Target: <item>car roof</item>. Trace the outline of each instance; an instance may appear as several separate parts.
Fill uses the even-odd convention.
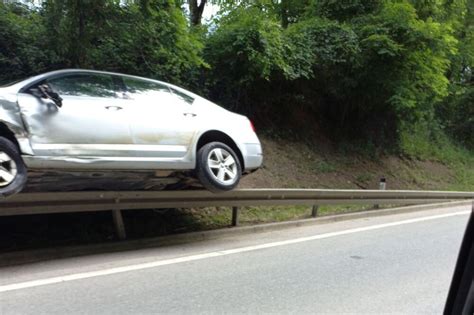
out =
[[[28,78],[11,85],[5,88],[13,92],[21,92],[30,87],[31,85],[50,77],[59,75],[63,74],[84,73],[95,73],[100,74],[115,75],[157,82],[179,91],[192,97],[196,99],[203,99],[202,97],[181,87],[165,82],[159,80],[138,76],[121,73],[112,72],[86,69],[75,68],[73,69],[66,69],[56,70],[44,73],[34,76]]]
[[[171,85],[168,83],[157,80],[144,77],[136,76],[127,74],[111,72],[86,69],[62,69],[60,70],[56,70],[40,74],[26,79],[16,83],[11,86],[13,86],[21,88],[42,80],[49,77],[63,74],[86,73],[92,73],[101,74],[114,75],[130,77],[158,82],[167,85]]]

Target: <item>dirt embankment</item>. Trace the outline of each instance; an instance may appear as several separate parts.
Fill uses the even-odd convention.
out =
[[[450,189],[456,185],[456,175],[454,170],[439,162],[413,160],[402,157],[384,155],[376,157],[370,157],[359,155],[346,155],[339,149],[329,144],[312,145],[293,142],[286,140],[274,140],[267,138],[261,138],[264,152],[264,165],[260,170],[244,178],[239,187],[244,188],[307,188],[378,189],[380,177],[385,177],[387,181],[387,189],[430,189],[437,190]]]

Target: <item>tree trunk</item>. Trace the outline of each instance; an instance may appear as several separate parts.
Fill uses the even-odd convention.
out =
[[[189,9],[190,13],[190,18],[191,26],[197,26],[201,25],[201,21],[204,8],[207,1],[208,0],[201,0],[199,4],[198,5],[198,0],[188,0]]]
[[[85,45],[85,14],[82,1],[78,1],[79,17],[78,25],[79,23],[78,32],[78,44],[79,42],[78,52],[77,63],[80,68],[84,67],[85,59],[85,53],[86,53],[84,45]]]
[[[288,18],[288,0],[281,0],[280,6],[281,24],[283,28],[287,28],[289,23]]]

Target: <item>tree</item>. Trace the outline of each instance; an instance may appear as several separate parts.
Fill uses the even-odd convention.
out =
[[[74,67],[104,69],[152,77],[187,85],[195,72],[204,64],[200,54],[202,47],[197,37],[190,32],[183,13],[173,0],[147,0],[118,2],[111,0],[48,0],[43,7],[49,39],[49,47],[55,51],[60,58],[59,67]]]
[[[258,120],[285,125],[290,129],[304,121],[332,135],[336,132],[346,139],[355,135],[379,145],[403,139],[400,132],[411,133],[415,125],[433,125],[432,134],[445,132],[464,144],[472,145],[474,125],[471,115],[474,101],[474,1],[469,0],[155,0],[45,0],[41,6],[24,5],[24,1],[0,1],[0,81],[4,82],[48,70],[66,67],[85,67],[129,73],[156,78],[192,87],[229,108],[249,114]],[[208,4],[218,4],[221,10],[208,27],[201,27],[203,11]]]
[[[44,4],[44,13],[47,31],[49,35],[49,44],[58,54],[62,60],[63,65],[69,67],[90,67],[91,63],[89,51],[93,50],[95,45],[106,33],[106,24],[114,5],[114,1],[110,0],[47,0]]]
[[[219,22],[219,27],[208,37],[204,55],[211,68],[207,74],[210,80],[208,84],[211,86],[211,95],[231,108],[237,109],[251,114],[259,110],[253,106],[258,102],[255,97],[259,99],[263,97],[261,86],[270,81],[275,74],[286,76],[291,74],[287,60],[285,43],[280,25],[276,19],[269,18],[267,14],[256,8],[245,8],[241,7],[233,11]],[[261,109],[266,105],[260,103]]]
[[[31,10],[25,5],[20,3],[11,3],[5,4],[0,1],[0,84],[19,79],[41,72],[48,68],[50,63],[56,61],[56,56],[49,50],[46,44],[46,34],[44,26],[44,20],[37,11]]]
[[[451,56],[451,66],[448,72],[448,76],[450,80],[449,93],[448,97],[443,101],[437,109],[438,118],[447,134],[448,134],[456,140],[474,150],[474,1],[468,1],[454,0],[448,2],[445,19],[452,25],[458,42],[458,53]]]
[[[192,26],[197,26],[201,25],[201,22],[204,9],[207,2],[207,0],[200,0],[198,4],[198,0],[187,0],[188,2],[190,14],[190,22]]]

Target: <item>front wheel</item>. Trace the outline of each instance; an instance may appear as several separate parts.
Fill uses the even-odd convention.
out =
[[[27,172],[26,167],[16,146],[16,145],[6,138],[0,137],[0,197],[14,194],[21,191],[26,183],[27,177]]]
[[[232,190],[237,186],[240,180],[242,172],[241,166],[238,158],[235,152],[228,146],[219,142],[212,142],[201,147],[197,153],[197,158],[196,173],[199,180],[205,188],[213,192],[219,192]]]

